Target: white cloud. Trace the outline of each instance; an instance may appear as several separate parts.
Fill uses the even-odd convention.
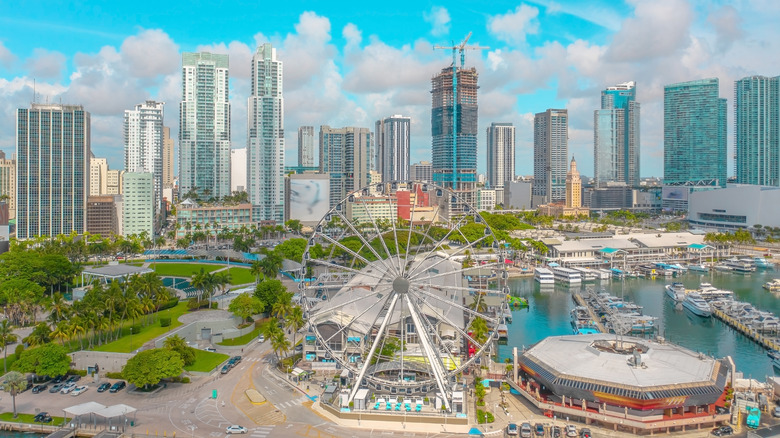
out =
[[[422,13],[424,20],[432,25],[431,34],[434,36],[443,36],[449,34],[451,18],[447,8],[440,6],[433,6],[430,11]]]
[[[724,5],[712,13],[706,20],[715,28],[717,46],[718,50],[722,52],[728,50],[734,42],[743,37],[744,32],[741,26],[743,20],[740,16],[738,11],[731,5]]]
[[[359,47],[362,41],[362,33],[356,25],[352,23],[347,23],[349,24],[345,25],[342,31],[342,36],[347,42],[345,49],[345,51],[358,47]]]
[[[6,68],[10,69],[11,66],[16,59],[16,56],[4,45],[2,41],[0,41],[0,65]]]
[[[40,48],[35,48],[32,56],[25,61],[25,66],[31,76],[38,79],[60,79],[65,67],[66,57],[62,53],[54,51],[50,51]]]
[[[493,16],[488,19],[488,29],[496,38],[509,44],[520,45],[524,43],[528,34],[536,34],[539,29],[539,23],[537,19],[539,12],[538,8],[522,4],[513,11]]]
[[[140,78],[152,78],[162,75],[174,73],[179,69],[180,61],[179,48],[166,33],[158,29],[142,30],[138,35],[134,35],[125,39],[120,48],[123,61],[127,66],[127,70],[132,76]]]
[[[637,0],[632,0],[636,6],[634,16],[623,21],[621,28],[614,36],[607,56],[614,61],[634,61],[645,60],[672,54],[681,49],[685,48],[690,43],[689,30],[694,17],[691,5],[685,0],[660,0],[649,2]]]

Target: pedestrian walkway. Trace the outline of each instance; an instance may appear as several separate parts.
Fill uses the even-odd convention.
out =
[[[251,432],[250,437],[253,438],[264,438],[270,434],[273,430],[275,426],[261,426],[251,429],[250,428]]]

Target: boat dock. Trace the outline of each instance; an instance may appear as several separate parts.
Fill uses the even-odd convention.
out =
[[[780,340],[775,336],[769,336],[755,328],[754,326],[741,322],[735,317],[729,314],[715,306],[711,306],[713,315],[717,318],[763,347],[770,350],[780,350]]]
[[[595,324],[598,330],[602,333],[610,333],[605,327],[596,314],[591,306],[578,292],[574,292],[572,296],[578,306],[582,306],[586,308],[591,319]]]

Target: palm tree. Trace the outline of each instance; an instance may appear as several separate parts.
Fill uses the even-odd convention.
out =
[[[70,338],[70,329],[68,321],[59,321],[53,330],[51,334],[51,338],[60,342],[61,345],[64,345],[64,342]]]
[[[229,271],[223,271],[217,273],[213,275],[214,282],[214,286],[220,290],[221,294],[225,294],[228,286],[230,285],[230,276]]]
[[[277,274],[278,274],[282,267],[282,258],[274,252],[267,252],[262,260],[259,261],[263,275],[267,278],[276,278]]]
[[[87,331],[87,326],[85,322],[83,317],[77,316],[70,320],[70,329],[71,337],[78,337],[80,346],[83,350],[83,336]]]
[[[30,335],[22,340],[30,346],[38,346],[43,345],[51,341],[50,337],[51,331],[48,325],[42,322],[37,324],[34,328]]]
[[[49,306],[50,313],[49,318],[53,324],[57,324],[60,320],[66,319],[69,314],[71,309],[69,304],[64,300],[63,296],[59,293],[55,293],[52,297]]]
[[[204,268],[201,268],[191,279],[191,285],[198,290],[198,302],[202,301],[202,296],[205,292],[210,296],[211,292],[214,287],[214,277],[212,273],[206,272]]]
[[[260,261],[259,260],[257,261],[253,261],[250,269],[250,273],[255,276],[256,280],[256,284],[258,284],[260,280],[260,277],[263,273],[263,267]]]
[[[2,348],[4,352],[4,373],[7,372],[7,368],[6,364],[7,360],[7,347],[12,344],[17,342],[18,336],[12,332],[13,330],[8,320],[4,319],[0,324],[0,348]]]
[[[10,373],[6,374],[4,382],[2,384],[3,391],[10,393],[13,401],[13,418],[17,418],[18,414],[16,409],[15,398],[18,394],[26,388],[28,383],[27,379],[23,374],[16,371],[11,371]]]
[[[281,360],[282,355],[284,355],[289,351],[290,347],[289,341],[282,330],[276,330],[273,334],[270,340],[272,349],[278,360]]]
[[[305,321],[301,307],[295,305],[290,311],[288,316],[285,322],[287,328],[292,329],[293,333],[293,346],[297,345],[296,344],[296,340],[297,332],[305,325]]]

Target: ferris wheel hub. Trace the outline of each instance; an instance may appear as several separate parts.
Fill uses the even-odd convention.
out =
[[[393,289],[396,293],[403,294],[407,293],[410,287],[410,283],[408,279],[400,276],[393,281]]]

